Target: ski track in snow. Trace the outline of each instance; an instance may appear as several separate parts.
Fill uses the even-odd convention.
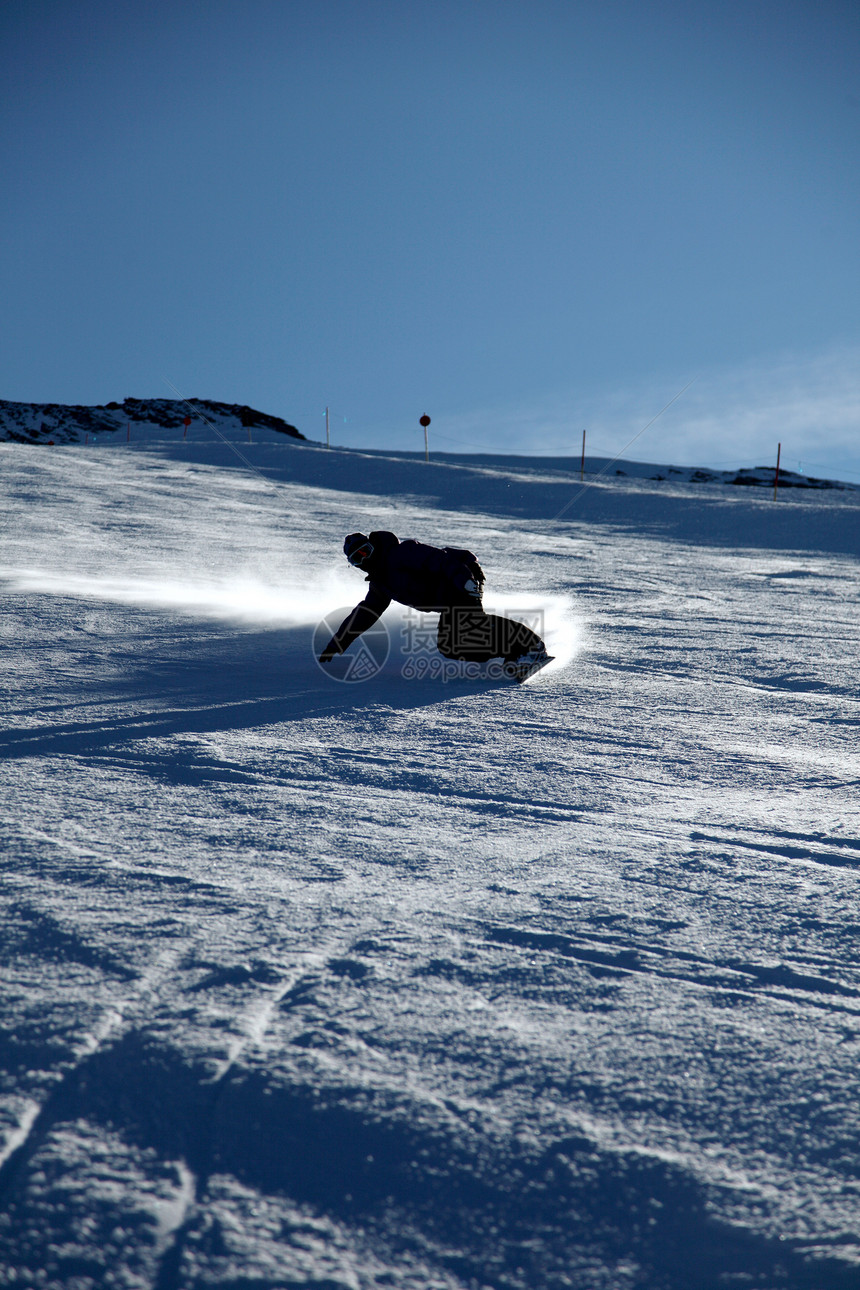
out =
[[[0,444],[2,462],[3,886],[0,1130],[0,1285],[51,1290],[266,1288],[576,1290],[823,1289],[860,1286],[860,971],[858,967],[860,503],[854,495],[748,496],[752,490],[628,479],[594,482],[560,523],[551,520],[580,483],[537,468],[461,469],[261,440],[247,446],[253,475],[223,448],[198,443],[52,449]],[[339,555],[343,532],[378,528],[475,549],[487,571],[489,608],[542,615],[555,664],[522,688],[475,676],[414,673],[410,617],[392,607],[385,617],[391,651],[380,673],[365,682],[341,682],[314,662],[313,631],[324,616],[361,598],[363,583]]]

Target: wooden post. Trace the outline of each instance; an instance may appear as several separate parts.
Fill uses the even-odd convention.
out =
[[[424,428],[425,448],[425,462],[429,462],[429,453],[428,428],[431,423],[431,418],[425,414],[420,418],[419,423]]]
[[[781,441],[778,445],[777,461],[776,465],[774,483],[774,500],[777,500],[777,494],[779,475],[781,448]]]
[[[581,482],[584,478],[585,449],[586,437],[586,429],[584,428],[582,432],[582,445],[581,468],[581,475],[580,473]]]

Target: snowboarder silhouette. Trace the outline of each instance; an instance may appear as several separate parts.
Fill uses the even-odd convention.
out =
[[[374,625],[393,600],[422,612],[440,613],[436,645],[442,655],[450,659],[481,662],[502,657],[507,675],[520,681],[551,660],[540,637],[523,623],[485,612],[482,603],[484,573],[473,552],[452,547],[436,548],[413,539],[399,540],[393,532],[375,531],[367,535],[352,532],[345,538],[343,549],[350,564],[365,573],[369,588],[363,600],[350,612],[318,657],[322,664],[343,653],[365,631]]]

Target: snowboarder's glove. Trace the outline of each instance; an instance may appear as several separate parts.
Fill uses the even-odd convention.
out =
[[[476,559],[468,562],[467,567],[472,577],[476,582],[480,590],[485,582],[485,575],[482,568]]]
[[[342,652],[333,640],[327,645],[319,655],[319,662],[323,664],[330,662],[336,655]]]
[[[472,559],[467,562],[466,567],[467,571],[470,576],[465,580],[464,589],[468,595],[480,603],[483,594],[484,576],[483,570],[476,559]]]

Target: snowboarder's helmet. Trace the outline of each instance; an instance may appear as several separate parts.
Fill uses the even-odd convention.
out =
[[[374,549],[373,545],[365,535],[360,533],[351,533],[345,538],[343,549],[349,562],[359,568],[364,568],[368,559],[372,556]]]

